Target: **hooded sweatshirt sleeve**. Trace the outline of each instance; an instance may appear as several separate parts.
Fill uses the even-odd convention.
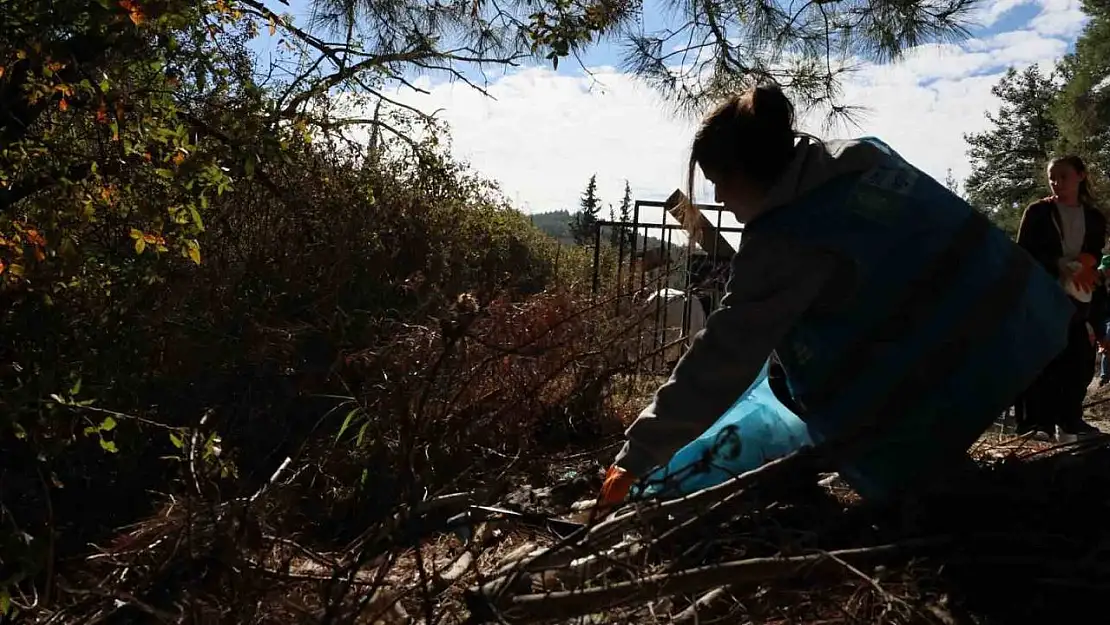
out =
[[[1052,220],[1053,204],[1048,200],[1042,200],[1029,205],[1022,214],[1016,240],[1017,244],[1027,252],[1054,278],[1058,278],[1060,273],[1059,262],[1061,255],[1058,233]]]
[[[719,309],[708,318],[705,329],[696,336],[690,348],[676,366],[667,382],[657,391],[652,402],[626,431],[627,443],[618,455],[615,464],[639,477],[666,463],[676,451],[701,434],[721,416],[753,382],[773,350],[804,313],[813,307],[831,281],[836,269],[836,259],[827,252],[776,239],[754,239],[743,242],[732,260],[731,276]]]

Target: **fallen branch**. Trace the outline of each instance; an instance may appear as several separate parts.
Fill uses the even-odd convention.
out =
[[[436,573],[433,587],[435,593],[440,593],[455,583],[472,568],[481,549],[493,533],[491,525],[484,523],[477,528],[472,539],[465,550],[445,571]]]
[[[717,586],[728,585],[735,588],[746,584],[761,584],[816,575],[826,576],[852,574],[843,566],[845,562],[856,566],[885,563],[915,555],[926,548],[948,544],[949,539],[940,538],[793,557],[755,558],[653,575],[644,578],[593,589],[532,594],[506,598],[500,606],[494,605],[495,617],[505,622],[525,624],[569,619],[590,613],[615,609],[637,601],[678,594],[698,593]]]
[[[349,558],[358,552],[364,547],[375,542],[385,539],[393,533],[409,524],[420,522],[422,516],[435,512],[445,515],[443,521],[454,513],[481,500],[486,495],[479,491],[469,491],[449,494],[437,497],[418,503],[411,508],[405,508],[395,513],[389,522],[372,527],[358,536],[342,550]]]
[[[715,604],[728,597],[730,593],[730,587],[721,586],[700,596],[688,607],[674,617],[671,625],[685,625],[686,623],[697,622],[705,617],[703,611],[711,610]]]
[[[690,517],[687,521],[663,535],[658,540],[670,540],[701,524],[708,514],[718,517],[729,508],[735,499],[746,488],[761,482],[769,482],[790,474],[792,469],[813,459],[811,447],[770,462],[721,484],[673,500],[645,502],[636,505],[630,510],[597,524],[580,537],[572,537],[542,553],[525,559],[510,571],[500,572],[494,579],[473,591],[492,598],[500,597],[507,589],[523,583],[520,577],[565,566],[579,558],[588,557],[613,546],[629,531],[646,522],[672,515],[678,517]]]

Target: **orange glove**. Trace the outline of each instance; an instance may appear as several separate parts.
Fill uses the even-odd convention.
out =
[[[603,514],[626,498],[632,486],[636,480],[635,476],[622,468],[612,465],[607,472],[599,495],[596,507],[597,512]]]
[[[1088,292],[1093,292],[1097,280],[1098,274],[1096,267],[1098,261],[1090,254],[1083,253],[1078,256],[1081,267],[1073,274],[1072,279],[1073,283],[1079,289]]]

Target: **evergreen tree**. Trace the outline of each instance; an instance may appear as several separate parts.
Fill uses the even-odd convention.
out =
[[[618,42],[624,53],[624,66],[682,109],[696,109],[759,81],[772,79],[787,87],[800,105],[824,105],[837,114],[851,109],[840,99],[841,80],[860,59],[880,63],[898,59],[904,52],[932,42],[947,42],[967,36],[967,24],[979,3],[975,0],[870,0],[866,2],[810,2],[799,6],[778,2],[734,2],[723,0],[660,5],[606,0],[578,5],[560,0],[480,0],[461,2],[423,2],[415,0],[312,0],[316,24],[344,45],[328,49],[321,60],[328,71],[359,85],[364,74],[393,76],[400,83],[408,66],[464,77],[469,65],[510,65],[523,56],[546,57],[557,69],[560,59],[573,58],[602,41]],[[639,26],[644,19],[660,24],[649,31]],[[367,59],[348,65],[340,60],[349,56]],[[538,15],[542,19],[521,19],[521,15]]]
[[[614,247],[620,247],[623,239],[623,245],[626,250],[633,249],[634,234],[632,228],[632,202],[630,186],[627,179],[619,210],[615,210],[610,204],[610,221],[621,224],[628,224],[624,227],[618,226],[612,227],[608,233],[609,242]]]
[[[944,183],[945,187],[953,193],[957,195],[962,195],[960,189],[960,183],[954,176],[951,168],[948,167]]]
[[[1087,0],[1083,2],[1083,10],[1090,18],[1076,42],[1075,52],[1066,56],[1060,63],[1059,72],[1064,81],[1054,112],[1060,131],[1059,152],[1080,154],[1094,175],[1090,177],[1097,194],[1105,196],[1106,190],[1104,181],[1106,173],[1110,171],[1110,2]]]
[[[589,181],[580,201],[580,208],[572,217],[570,225],[571,231],[576,243],[582,247],[593,243],[598,221],[597,217],[601,209],[601,201],[597,194],[596,173],[590,177]]]
[[[630,226],[621,229],[625,242],[626,249],[635,249],[635,233],[633,224],[633,202],[629,182],[626,180],[625,188],[619,211],[619,221]]]
[[[1025,206],[1047,194],[1045,169],[1059,138],[1059,131],[1052,112],[1059,90],[1053,75],[1044,76],[1035,64],[1020,72],[1011,68],[992,89],[992,93],[1002,101],[997,113],[985,112],[991,127],[984,132],[965,135],[972,169],[964,185],[969,201],[1007,231],[1015,233]]]

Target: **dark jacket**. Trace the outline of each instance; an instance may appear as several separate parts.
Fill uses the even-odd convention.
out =
[[[1058,225],[1062,221],[1054,200],[1047,198],[1029,205],[1023,214],[1018,233],[1017,244],[1023,248],[1055,278],[1059,277],[1059,261],[1063,254]],[[1107,222],[1105,216],[1095,208],[1087,207],[1084,212],[1085,220],[1085,233],[1081,251],[1100,259],[1107,240]],[[1096,335],[1100,339],[1104,338],[1105,330],[1103,321],[1106,315],[1107,295],[1104,289],[1096,288],[1090,304],[1074,301],[1080,318],[1091,323]]]

